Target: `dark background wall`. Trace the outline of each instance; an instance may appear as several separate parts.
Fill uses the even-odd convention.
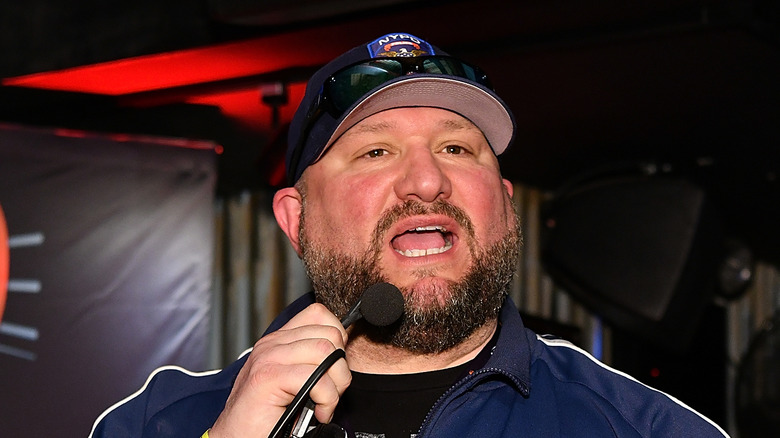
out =
[[[501,158],[506,177],[557,196],[590,182],[619,177],[666,177],[695,184],[712,207],[712,215],[723,227],[717,243],[740,242],[761,262],[780,264],[780,73],[780,5],[771,0],[670,0],[647,2],[544,0],[503,1],[327,0],[142,0],[122,2],[32,0],[0,3],[0,121],[95,131],[149,134],[209,140],[220,144],[218,194],[225,197],[246,189],[273,189],[284,182],[282,161],[286,126],[301,96],[305,79],[315,68],[342,51],[387,32],[410,32],[483,67],[518,118],[518,133],[514,147]],[[682,356],[637,343],[632,334],[617,333],[614,348],[628,352],[615,360],[622,368],[642,370],[652,357],[665,363],[722,363],[724,352],[702,341]],[[724,346],[723,316],[712,309],[705,311],[702,325],[694,326],[696,339]],[[654,213],[660,218],[669,216],[662,201]],[[634,215],[630,230],[647,225]],[[706,400],[713,392],[695,394],[695,384],[689,393]],[[602,241],[615,241],[616,236],[605,231]],[[275,85],[285,86],[280,96],[273,93]],[[620,205],[610,205],[619,212],[629,212]],[[722,415],[720,403],[711,415]],[[723,384],[714,395],[723,398]]]
[[[145,0],[109,4],[91,0],[67,2],[36,0],[29,2],[4,2],[0,7],[0,78],[0,119],[39,124],[60,124],[104,130],[137,131],[216,140],[224,146],[220,189],[233,190],[280,183],[279,166],[285,126],[300,95],[297,89],[311,70],[338,52],[391,30],[415,33],[454,53],[484,66],[517,116],[519,129],[516,146],[503,159],[505,172],[511,179],[550,190],[583,175],[640,165],[652,171],[680,174],[704,185],[720,204],[730,232],[748,240],[762,258],[779,260],[778,191],[780,117],[780,34],[780,9],[776,2],[727,0],[706,1],[674,0],[637,4],[615,1],[589,3],[569,1],[351,1]],[[205,48],[222,55],[243,45],[243,56],[265,66],[236,72],[217,72],[221,62],[193,62],[188,71],[215,71],[214,75],[182,78],[180,82],[153,82],[160,75],[161,53],[184,57]],[[293,91],[275,119],[261,99],[260,86],[277,82],[288,83]],[[102,63],[132,59],[134,68],[101,73],[95,81],[113,85],[107,89],[78,87]],[[251,89],[255,92],[242,114],[225,111],[226,93]],[[61,83],[45,83],[59,74]],[[124,86],[140,84],[129,93]]]

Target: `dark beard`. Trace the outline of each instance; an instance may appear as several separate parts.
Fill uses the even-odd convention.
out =
[[[361,322],[357,322],[352,336],[365,335],[374,341],[387,344],[420,354],[440,353],[458,345],[486,323],[496,318],[507,294],[519,255],[521,240],[518,219],[514,218],[515,226],[508,230],[503,238],[483,251],[477,251],[472,223],[464,211],[444,201],[438,201],[430,206],[416,201],[408,201],[385,212],[374,231],[371,244],[362,258],[320,248],[307,237],[305,230],[305,203],[301,214],[300,241],[303,261],[314,288],[317,299],[339,317],[343,317],[369,286],[386,280],[378,269],[382,237],[390,226],[401,218],[421,214],[444,214],[456,220],[469,236],[468,242],[473,261],[472,266],[460,281],[448,281],[449,294],[423,287],[419,290],[403,290],[405,301],[405,313],[397,323],[385,328],[377,328]],[[425,308],[415,305],[415,294],[432,294],[446,297],[444,304],[429,304]]]

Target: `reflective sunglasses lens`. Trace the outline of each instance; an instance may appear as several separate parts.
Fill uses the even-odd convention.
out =
[[[402,66],[399,62],[391,60],[378,60],[348,68],[335,74],[329,83],[328,93],[334,108],[342,113],[358,99],[371,90],[388,81],[400,76],[403,72]]]
[[[423,65],[423,69],[425,73],[440,74],[454,76],[465,78],[490,87],[490,83],[482,72],[471,66],[455,59],[447,58],[429,58],[424,61]]]
[[[456,59],[447,57],[429,57],[424,58],[377,59],[349,67],[334,74],[326,85],[325,93],[330,101],[331,109],[338,113],[342,113],[361,97],[373,89],[393,79],[409,73],[417,73],[438,74],[465,78],[486,86],[492,88],[488,79],[481,71]]]
[[[444,58],[430,58],[423,61],[423,71],[426,73],[450,75],[462,77],[463,73],[460,63],[456,63]]]

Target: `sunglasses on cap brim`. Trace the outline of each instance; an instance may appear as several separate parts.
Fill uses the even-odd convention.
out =
[[[288,177],[292,183],[295,178],[306,141],[314,124],[323,114],[328,113],[337,120],[351,107],[364,96],[373,90],[388,82],[403,76],[415,74],[438,75],[461,78],[480,84],[492,90],[493,88],[486,74],[478,68],[450,56],[423,56],[413,57],[377,58],[347,66],[330,76],[324,83],[316,99],[308,111],[303,124],[303,132],[293,151],[289,168],[290,173]]]

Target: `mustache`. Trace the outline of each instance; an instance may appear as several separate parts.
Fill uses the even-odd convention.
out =
[[[446,216],[456,221],[461,228],[465,231],[469,238],[469,246],[472,247],[476,241],[476,236],[473,223],[467,213],[462,209],[452,204],[445,200],[437,200],[432,203],[424,203],[420,201],[412,200],[408,200],[403,203],[395,205],[387,209],[381,216],[374,230],[370,251],[377,256],[384,237],[393,224],[402,219],[414,216],[436,214]]]

